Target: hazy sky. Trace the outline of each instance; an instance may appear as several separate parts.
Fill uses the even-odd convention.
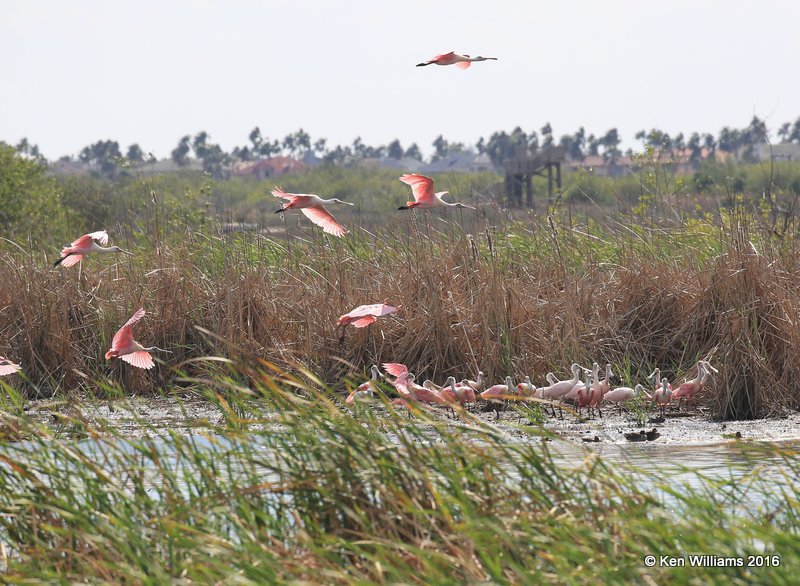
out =
[[[117,139],[123,148],[134,142],[160,157],[168,156],[182,135],[204,130],[227,150],[246,143],[251,128],[259,126],[266,137],[280,138],[302,126],[313,138],[326,137],[330,144],[349,143],[357,136],[376,146],[398,137],[405,146],[416,140],[426,153],[436,135],[470,143],[497,130],[537,129],[549,120],[557,137],[583,126],[595,135],[617,126],[626,146],[636,146],[633,136],[638,129],[657,127],[670,133],[696,131],[717,133],[723,125],[744,127],[754,114],[766,119],[770,129],[800,116],[800,2],[796,0],[702,0],[508,1],[248,0],[211,1],[3,0],[0,27],[0,140],[16,143],[22,136],[37,144],[48,158],[71,154],[100,139]],[[464,71],[451,67],[415,68],[416,63],[449,50],[499,57],[500,61],[479,63]]]

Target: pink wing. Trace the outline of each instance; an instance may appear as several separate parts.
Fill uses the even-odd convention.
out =
[[[145,369],[152,369],[155,365],[149,352],[145,351],[138,351],[133,353],[120,356],[120,359],[134,366]]]
[[[106,230],[99,231],[87,234],[91,239],[97,241],[98,244],[102,246],[106,246],[109,238],[108,234]]]
[[[462,61],[455,64],[460,69],[464,70],[470,67],[472,62],[468,61]]]
[[[284,191],[280,188],[276,186],[274,190],[271,192],[273,196],[289,200],[294,196],[294,194],[290,194]]]
[[[298,198],[308,198],[311,194],[298,194],[285,192],[282,188],[276,187],[271,193],[276,197],[285,199],[290,200],[294,200]]]
[[[417,203],[427,202],[431,202],[435,199],[434,184],[433,179],[419,174],[404,174],[398,179],[407,185],[411,186],[414,197]]]
[[[451,63],[456,54],[452,51],[444,54],[437,55],[430,60],[433,62],[446,64]]]
[[[20,366],[0,356],[0,376],[3,376],[14,373],[22,369]]]
[[[130,345],[133,341],[132,327],[137,322],[145,315],[145,310],[141,308],[121,327],[115,335],[112,341],[112,348],[117,349],[124,348]]]
[[[395,307],[384,304],[372,304],[370,305],[362,305],[355,308],[345,315],[344,317],[356,318],[366,316],[370,316],[381,317],[398,311],[399,307]]]
[[[359,318],[350,323],[355,327],[360,328],[366,327],[377,321],[377,318],[373,316],[364,316],[366,317]]]
[[[92,234],[86,234],[73,241],[70,246],[65,248],[65,250],[68,248],[88,248],[91,244],[94,239]]]
[[[83,259],[83,255],[77,254],[73,254],[66,257],[60,264],[64,267],[69,267],[74,265],[78,263]],[[62,251],[62,258],[66,254],[70,253]]]
[[[301,212],[315,224],[322,227],[323,231],[338,237],[346,235],[349,231],[336,221],[334,217],[320,204],[301,209]]]
[[[386,372],[393,376],[398,377],[406,375],[409,372],[407,366],[399,363],[384,363],[382,366]]]

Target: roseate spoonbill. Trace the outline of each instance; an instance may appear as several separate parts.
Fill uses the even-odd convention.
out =
[[[452,409],[452,405],[456,403],[463,405],[475,402],[475,391],[470,387],[457,385],[454,377],[450,376],[447,380],[444,387],[441,390],[440,395],[450,407],[455,417],[455,413]]]
[[[156,350],[164,352],[171,352],[154,346],[150,347],[144,347],[133,339],[133,335],[132,331],[134,324],[140,320],[145,314],[144,308],[137,311],[117,332],[112,341],[112,347],[105,355],[106,359],[118,358],[134,366],[145,369],[150,369],[154,367],[154,363],[150,352]]]
[[[661,384],[656,389],[653,395],[654,402],[658,405],[662,415],[664,415],[666,407],[672,399],[672,387],[666,378],[661,378]]]
[[[578,393],[585,385],[581,382],[577,382],[573,387],[564,397],[564,401],[571,400],[577,400]],[[597,363],[593,363],[593,370],[583,369],[586,374],[591,372],[592,376],[593,384],[599,380],[599,366]]]
[[[362,305],[341,316],[337,322],[337,328],[342,327],[341,335],[339,341],[341,345],[344,342],[346,325],[352,325],[357,328],[363,328],[375,322],[378,318],[398,311],[402,306],[395,307],[385,304],[374,304],[370,305]]]
[[[54,266],[61,265],[65,267],[70,267],[80,262],[84,256],[94,252],[105,253],[116,253],[121,252],[127,254],[132,254],[115,245],[104,249],[104,247],[108,242],[108,233],[104,230],[86,234],[77,239],[67,246],[62,249],[60,258],[54,264]]]
[[[603,402],[615,403],[622,409],[622,405],[632,400],[637,394],[642,393],[646,395],[649,399],[649,395],[641,384],[637,384],[634,389],[622,386],[609,391],[603,395]]]
[[[4,357],[0,356],[0,376],[4,376],[14,373],[22,369],[19,365]]]
[[[505,379],[505,384],[500,384],[494,385],[488,388],[480,394],[481,398],[487,401],[493,408],[496,414],[496,419],[499,419],[499,412],[500,410],[498,406],[503,404],[503,399],[515,393],[516,390],[511,377],[507,376]]]
[[[580,412],[581,408],[586,407],[589,414],[590,419],[592,415],[591,404],[593,393],[592,387],[594,383],[594,378],[592,374],[586,372],[584,382],[578,391],[576,399],[576,403],[578,412],[578,416],[580,419]]]
[[[427,403],[445,403],[444,399],[436,392],[425,387],[414,383],[415,375],[409,372],[405,365],[397,363],[383,363],[384,370],[391,375],[396,377],[391,383],[406,400],[417,401]]]
[[[532,383],[529,376],[525,376],[524,382],[518,383],[516,389],[517,387],[517,395],[524,396],[535,397],[538,390]]]
[[[408,386],[412,379],[408,378],[410,374],[406,365],[398,363],[384,363],[382,366],[387,373],[395,377],[394,381],[387,379],[402,395],[410,395],[409,386]]]
[[[687,403],[692,400],[697,393],[702,389],[711,371],[718,372],[706,361],[700,360],[697,365],[697,377],[680,385],[673,393],[673,397],[679,400],[678,405],[679,409],[683,399],[686,399]]]
[[[405,174],[398,178],[401,182],[405,183],[411,187],[415,201],[409,202],[405,205],[398,208],[400,210],[412,209],[416,208],[451,207],[473,209],[477,208],[460,203],[449,203],[443,200],[442,196],[449,193],[448,191],[438,192],[434,192],[434,181],[429,177],[417,174]]]
[[[614,376],[612,372],[611,364],[607,363],[605,369],[605,378],[600,381],[600,388],[603,395],[610,390],[611,382],[611,378]]]
[[[418,402],[440,404],[447,403],[439,392],[425,387],[426,386],[419,385],[414,382],[415,376],[412,372],[407,375],[408,379],[408,388]]]
[[[563,398],[577,385],[579,384],[582,367],[576,363],[571,364],[571,370],[573,374],[573,378],[555,382],[549,386],[538,390],[542,399],[555,400]],[[555,407],[553,407],[553,416],[555,416]]]
[[[349,231],[336,221],[336,220],[324,206],[323,204],[330,204],[337,203],[349,205],[355,205],[350,202],[346,202],[336,198],[327,199],[323,199],[316,195],[312,194],[298,194],[288,193],[277,187],[271,192],[275,197],[289,200],[278,210],[274,213],[279,213],[294,209],[299,210],[315,224],[321,227],[323,231],[332,235],[339,237],[346,235]]]
[[[458,68],[463,69],[469,68],[472,62],[477,62],[489,60],[498,60],[497,58],[491,57],[481,57],[483,56],[471,57],[466,54],[457,54],[452,51],[448,53],[437,55],[429,60],[428,61],[417,64],[417,67],[422,67],[433,64],[443,66],[451,65],[455,64]]]
[[[462,380],[462,384],[470,387],[476,392],[480,391],[483,385],[483,379],[484,373],[479,370],[477,379],[474,381],[467,379]]]
[[[354,402],[366,402],[374,400],[376,397],[377,387],[376,383],[380,378],[380,372],[377,366],[373,365],[371,368],[371,379],[363,383],[350,393],[345,400],[346,404],[351,404]]]
[[[550,386],[558,382],[558,380],[556,376],[552,372],[548,372],[545,377]]]
[[[599,380],[598,374],[599,372],[599,365],[594,362],[593,369],[593,379],[590,398],[590,410],[596,409],[600,417],[602,418],[602,413],[600,406],[604,395],[610,388],[610,380],[613,375],[610,364],[606,364],[604,380]]]

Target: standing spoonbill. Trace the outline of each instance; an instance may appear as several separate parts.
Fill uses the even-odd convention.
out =
[[[419,208],[421,209],[439,207],[451,207],[473,209],[477,208],[460,203],[449,203],[443,200],[442,196],[449,193],[448,191],[438,192],[434,192],[434,182],[432,178],[417,174],[405,174],[398,178],[401,182],[405,183],[411,187],[415,201],[409,202],[405,205],[398,208],[400,210]]]
[[[448,53],[437,55],[429,60],[428,61],[417,64],[417,67],[422,67],[433,64],[443,66],[451,65],[455,64],[460,69],[465,69],[469,68],[472,62],[477,62],[489,60],[498,60],[497,58],[491,57],[481,57],[483,56],[471,57],[466,54],[457,54],[452,51]]]
[[[656,389],[653,395],[654,402],[658,405],[662,415],[665,414],[666,407],[672,399],[672,386],[666,378],[661,378],[661,384]]]
[[[524,382],[518,383],[517,386],[517,394],[524,397],[536,397],[537,392],[538,392],[537,388],[533,385],[529,376],[525,376]]]
[[[444,398],[436,391],[414,383],[415,375],[409,371],[406,365],[398,363],[383,363],[384,370],[391,375],[396,377],[395,380],[390,382],[406,401],[416,401],[424,403],[436,403],[440,404],[445,402]]]
[[[673,393],[673,397],[678,399],[678,406],[679,410],[683,399],[686,399],[687,403],[691,401],[694,397],[703,387],[711,371],[718,372],[717,369],[713,368],[709,362],[701,360],[697,364],[697,374],[696,378],[683,383]]]
[[[500,406],[504,405],[503,399],[516,393],[516,389],[513,383],[513,379],[508,375],[505,379],[505,384],[500,384],[494,385],[488,388],[480,394],[481,398],[487,401],[496,413],[496,419],[499,420]]]
[[[580,372],[582,368],[578,363],[571,364],[571,370],[573,374],[573,378],[555,382],[549,386],[538,390],[542,399],[555,400],[560,399],[572,391],[573,388],[580,384]],[[553,416],[555,416],[555,407],[552,407],[553,411]]]
[[[321,227],[324,232],[339,237],[346,235],[349,231],[336,221],[336,220],[326,209],[323,204],[330,204],[337,203],[349,205],[355,205],[350,202],[346,202],[336,198],[327,199],[323,199],[316,195],[312,194],[298,194],[288,193],[277,187],[271,192],[275,197],[289,200],[278,210],[274,213],[279,213],[294,209],[299,210],[315,224]]]
[[[345,400],[345,404],[351,404],[354,402],[368,402],[376,399],[377,383],[381,375],[377,366],[373,365],[371,368],[371,379],[363,383],[350,393]]]
[[[60,258],[54,262],[54,266],[61,265],[65,267],[70,267],[80,262],[84,256],[94,252],[105,253],[116,253],[121,252],[127,254],[131,254],[117,246],[104,247],[108,242],[108,233],[104,230],[86,234],[77,239],[67,246],[62,249]]]
[[[22,369],[18,364],[14,363],[8,359],[0,356],[0,376],[10,375]]]
[[[133,335],[132,331],[134,324],[140,320],[145,314],[144,308],[137,311],[117,332],[112,341],[112,347],[105,355],[106,361],[114,358],[118,358],[134,366],[145,369],[150,369],[154,367],[154,363],[150,352],[156,350],[164,352],[171,352],[154,346],[150,347],[144,347],[133,339]]]
[[[462,384],[471,387],[474,391],[479,392],[483,385],[483,379],[484,373],[479,369],[477,379],[473,381],[473,380],[466,379],[462,380]]]
[[[645,389],[642,384],[637,384],[634,389],[622,386],[609,391],[603,395],[602,401],[617,404],[620,409],[624,409],[622,405],[632,400],[637,394],[642,393],[647,397],[651,398]]]

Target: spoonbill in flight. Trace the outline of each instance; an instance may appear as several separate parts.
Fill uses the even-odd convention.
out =
[[[0,355],[0,376],[10,375],[22,369],[20,366],[5,358]]]
[[[108,233],[104,230],[86,234],[77,239],[67,246],[62,249],[60,258],[54,262],[54,266],[61,265],[65,267],[70,267],[80,262],[84,256],[94,252],[107,253],[113,253],[122,252],[126,254],[131,254],[117,246],[105,248],[104,246],[108,243]]]
[[[399,210],[418,208],[449,207],[476,209],[475,207],[470,206],[460,203],[449,203],[443,200],[442,196],[449,193],[448,191],[438,192],[434,192],[434,182],[432,178],[417,174],[404,174],[398,179],[411,187],[415,201],[409,202],[404,206],[399,206]]]
[[[277,187],[271,192],[275,197],[289,200],[279,209],[274,213],[279,213],[294,209],[299,210],[315,224],[321,227],[323,231],[332,235],[339,237],[346,235],[349,231],[336,221],[336,220],[324,206],[323,204],[332,204],[337,203],[349,205],[354,205],[353,203],[343,201],[337,198],[323,199],[316,195],[312,194],[294,194],[285,192],[281,188]]]
[[[346,314],[342,315],[337,322],[337,328],[342,327],[341,334],[339,341],[343,345],[347,325],[352,325],[357,328],[363,328],[375,322],[380,317],[391,314],[399,310],[402,306],[395,307],[385,304],[373,304],[371,305],[362,305],[355,308]]]
[[[466,54],[458,54],[452,51],[448,53],[437,55],[429,60],[428,61],[417,64],[417,67],[422,67],[433,64],[443,66],[451,65],[455,64],[461,70],[469,68],[472,62],[477,62],[489,60],[497,60],[497,58],[491,57],[481,57],[483,56],[471,57]]]
[[[117,332],[112,341],[112,347],[105,355],[106,361],[114,358],[118,358],[134,366],[145,369],[150,369],[154,367],[154,363],[150,352],[156,350],[164,352],[170,352],[154,346],[150,347],[144,347],[133,339],[133,335],[132,331],[134,324],[140,320],[145,314],[144,308],[137,311]]]

